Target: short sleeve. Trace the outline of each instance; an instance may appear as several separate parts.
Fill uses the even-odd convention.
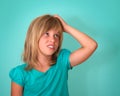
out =
[[[66,49],[62,49],[60,52],[60,56],[59,54],[61,64],[66,67],[68,68],[66,69],[72,69],[70,62],[70,54],[71,54],[70,50]]]
[[[21,69],[17,67],[13,68],[9,73],[10,79],[11,77],[12,82],[14,82],[20,85],[20,86],[24,86],[24,84],[23,79],[24,81],[23,73]]]

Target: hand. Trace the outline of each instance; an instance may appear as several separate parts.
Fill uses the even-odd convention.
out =
[[[58,18],[61,22],[63,26],[65,32],[67,32],[67,28],[68,24],[58,15],[54,15],[55,18]]]

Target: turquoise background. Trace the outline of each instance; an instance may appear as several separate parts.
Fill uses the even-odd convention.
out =
[[[120,62],[119,64],[120,58],[120,9],[119,4],[120,6],[120,0],[0,0],[0,92],[1,96],[10,96],[10,82],[9,73],[10,69],[22,63],[21,60],[21,54],[23,50],[24,42],[26,34],[27,29],[31,21],[35,18],[40,15],[47,14],[58,14],[63,17],[66,22],[72,26],[87,34],[96,40],[98,44],[98,47],[94,54],[84,63],[73,68],[73,70],[69,71],[69,90],[70,96],[120,96]],[[72,51],[79,48],[79,44],[69,34],[64,34],[63,48],[66,48]]]

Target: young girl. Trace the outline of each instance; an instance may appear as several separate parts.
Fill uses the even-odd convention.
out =
[[[97,47],[97,43],[91,38],[85,34],[75,29],[66,23],[60,16],[56,15],[52,16],[53,15],[44,15],[37,18],[31,23],[29,28],[27,34],[25,42],[23,56],[23,60],[25,64],[20,65],[12,69],[9,74],[12,81],[11,84],[11,96],[69,96],[68,89],[67,81],[68,79],[68,70],[77,65],[80,64],[90,57]],[[66,32],[74,37],[82,47],[72,52],[66,49],[61,49],[62,40],[63,36],[63,32]]]

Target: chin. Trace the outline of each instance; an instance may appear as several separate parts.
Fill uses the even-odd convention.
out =
[[[51,53],[48,53],[49,56],[52,56],[55,52]]]
[[[51,56],[56,52],[49,52],[45,51],[47,52],[43,54],[47,55],[45,56]]]

